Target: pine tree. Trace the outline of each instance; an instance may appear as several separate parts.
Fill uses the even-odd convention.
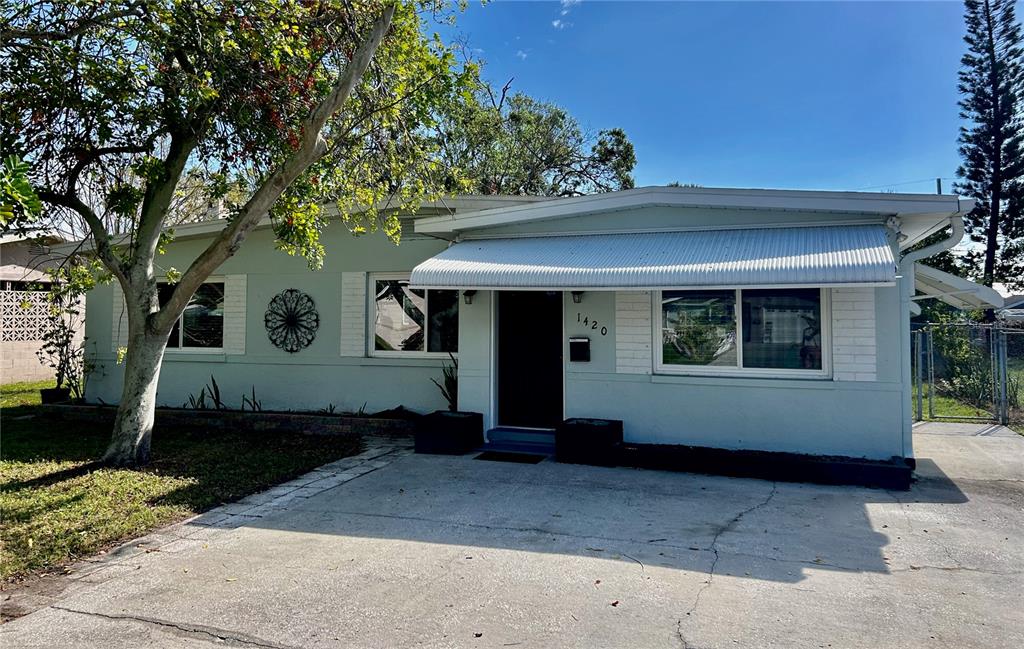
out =
[[[966,41],[968,50],[961,59],[962,68],[959,74],[960,116],[968,123],[960,127],[959,150],[963,162],[956,172],[961,181],[956,184],[957,193],[977,199],[976,207],[965,219],[966,230],[972,241],[985,247],[968,252],[966,261],[976,273],[981,265],[981,281],[988,286],[1000,282],[1016,287],[1024,285],[1024,222],[1021,211],[1024,200],[1024,136],[1022,132],[1022,91],[1024,87],[1021,28],[1014,15],[1014,0],[965,0]]]

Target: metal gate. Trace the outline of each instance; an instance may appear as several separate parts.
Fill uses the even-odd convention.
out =
[[[912,369],[914,382],[913,397],[917,420],[947,420],[990,421],[1004,424],[1024,420],[1024,414],[1021,410],[1022,384],[1024,377],[1024,330],[1008,327],[1002,324],[959,324],[933,323],[916,330],[912,335]]]

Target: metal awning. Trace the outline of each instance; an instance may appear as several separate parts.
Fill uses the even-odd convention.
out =
[[[409,285],[420,288],[606,290],[693,287],[879,285],[895,282],[896,263],[883,225],[848,225],[844,226],[737,229],[484,239],[461,241],[415,267]]]
[[[917,263],[914,270],[915,287],[922,295],[914,296],[914,300],[936,298],[959,309],[969,310],[978,309],[997,309],[1002,308],[1004,301],[1001,295],[991,288],[931,267]]]

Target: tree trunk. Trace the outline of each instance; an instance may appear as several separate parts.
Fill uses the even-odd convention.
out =
[[[141,320],[143,324],[128,327],[131,331],[125,364],[122,394],[115,421],[111,442],[103,458],[104,462],[118,466],[133,466],[147,463],[150,458],[150,445],[155,413],[157,388],[163,356],[167,342],[167,335],[154,334],[147,331],[145,326],[146,314],[136,314],[136,320]]]
[[[986,247],[983,271],[983,278],[982,283],[990,287],[994,284],[997,252],[999,245],[998,235],[1000,230],[1002,192],[1001,188],[1002,182],[999,176],[998,165],[996,171],[993,175],[993,187],[991,192],[989,220],[986,231]]]

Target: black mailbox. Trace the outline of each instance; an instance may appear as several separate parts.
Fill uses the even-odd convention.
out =
[[[587,337],[570,337],[569,342],[569,360],[572,362],[590,362],[590,339]]]

